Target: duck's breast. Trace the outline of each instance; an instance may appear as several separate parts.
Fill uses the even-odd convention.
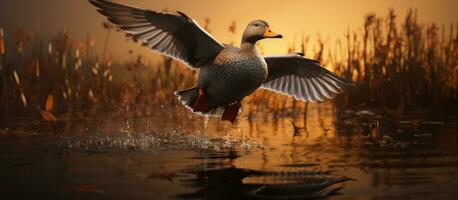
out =
[[[230,49],[225,49],[215,59],[213,63],[203,67],[199,78],[198,87],[206,89],[208,97],[222,103],[231,103],[237,101],[250,94],[260,87],[267,75],[267,66],[264,60],[257,54],[249,54]]]

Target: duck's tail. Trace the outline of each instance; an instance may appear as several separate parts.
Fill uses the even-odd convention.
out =
[[[183,90],[175,91],[175,93],[174,93],[185,107],[196,113],[203,115],[219,116],[222,112],[223,110],[220,108],[211,108],[209,109],[205,112],[195,112],[193,108],[196,103],[197,100],[199,95],[199,88],[195,87],[191,87],[193,88],[188,88]]]

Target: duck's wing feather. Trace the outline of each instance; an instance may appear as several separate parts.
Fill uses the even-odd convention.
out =
[[[198,68],[215,57],[224,47],[202,28],[198,25],[196,21],[182,13],[178,12],[179,15],[157,12],[116,3],[104,0],[88,0],[97,7],[99,12],[107,17],[109,21],[115,24],[132,36],[134,40],[138,41],[152,49],[182,61],[190,67],[194,69]]]
[[[287,55],[265,56],[264,58],[268,66],[268,76],[266,80],[262,85],[262,88],[266,89],[293,97],[298,100],[314,102],[333,98],[337,94],[343,92],[345,88],[353,85],[353,83],[337,76],[333,73],[322,67],[318,61],[307,59],[297,54],[285,54]]]

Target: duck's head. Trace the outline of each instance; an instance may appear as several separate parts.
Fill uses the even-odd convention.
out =
[[[282,38],[282,35],[276,33],[272,31],[268,23],[262,20],[255,20],[248,24],[243,34],[242,39],[242,44],[245,43],[251,43],[253,44],[262,39],[269,38]]]

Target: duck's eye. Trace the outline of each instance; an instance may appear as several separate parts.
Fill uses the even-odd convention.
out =
[[[253,26],[257,27],[260,25],[256,24]]]

